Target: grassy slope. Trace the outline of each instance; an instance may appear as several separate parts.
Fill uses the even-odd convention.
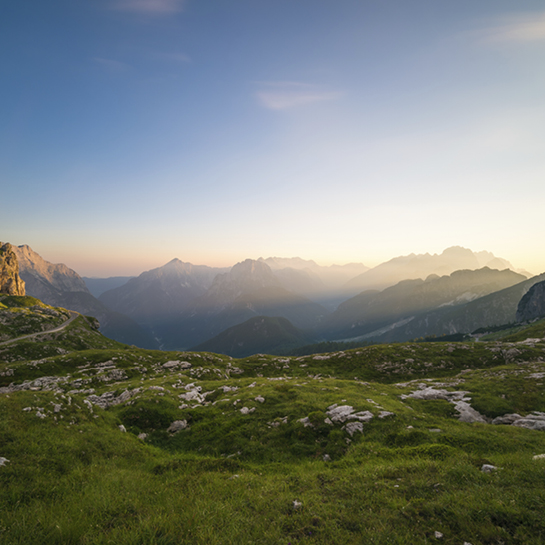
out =
[[[449,544],[537,544],[545,541],[545,460],[534,460],[533,455],[545,453],[545,433],[516,427],[460,423],[454,416],[453,406],[445,401],[401,400],[423,382],[469,393],[473,406],[489,417],[514,412],[545,411],[545,389],[535,373],[545,373],[545,344],[479,343],[438,343],[374,346],[316,357],[286,358],[259,355],[239,360],[203,353],[159,352],[130,348],[102,337],[80,317],[65,332],[3,347],[0,357],[0,386],[27,384],[28,390],[0,394],[0,456],[11,460],[0,467],[0,543],[156,544],[435,543],[434,531],[442,532],[441,542]],[[370,410],[375,416],[359,435],[350,436],[341,426],[324,424],[327,407],[333,403],[351,405],[358,411]],[[104,410],[85,402],[93,389],[95,394],[133,392],[128,401]],[[208,393],[204,405],[182,399],[191,383]],[[187,420],[189,428],[172,435],[165,431],[173,420]],[[45,376],[61,378],[49,386],[32,381]],[[479,471],[484,462],[502,468],[489,474]],[[190,362],[191,369],[163,365],[169,361]],[[314,427],[306,427],[297,420],[307,417]],[[395,414],[379,420],[380,410]],[[243,415],[242,406],[255,411]]]
[[[70,317],[69,312],[63,309],[55,309],[30,296],[14,296],[0,295],[0,342],[9,340],[17,337],[47,330],[60,325]]]

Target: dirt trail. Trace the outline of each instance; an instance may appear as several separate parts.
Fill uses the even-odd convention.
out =
[[[0,346],[1,346],[15,342],[25,339],[32,338],[41,335],[59,332],[64,329],[73,321],[77,318],[80,314],[74,311],[69,311],[71,316],[71,317],[62,324],[51,329],[35,333],[22,336],[2,342],[0,342]]]

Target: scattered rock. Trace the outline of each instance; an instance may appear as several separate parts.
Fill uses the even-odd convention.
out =
[[[178,420],[173,422],[172,422],[167,430],[167,432],[174,434],[178,432],[189,428],[187,421],[188,420]]]
[[[441,539],[443,536],[444,535],[440,532],[439,531],[435,531],[434,533],[434,537],[437,539]]]
[[[9,460],[8,459],[4,457],[0,457],[0,466],[2,466],[9,462],[11,461]]]
[[[354,412],[353,406],[345,405],[339,406],[335,404],[328,407],[326,413],[327,415],[333,423],[342,423],[348,420],[358,420],[362,422],[368,422],[373,418],[373,414],[369,411]]]
[[[241,414],[246,415],[254,412],[255,411],[255,407],[251,408],[246,407],[242,407],[240,410]]]
[[[476,422],[483,423],[488,423],[488,419],[470,406],[470,404],[465,401],[460,400],[454,403],[456,411],[458,411],[459,415],[459,419],[461,422],[470,423]]]
[[[349,422],[342,428],[346,431],[352,436],[357,432],[363,433],[363,426],[362,422]]]
[[[426,386],[421,384],[420,389],[410,394],[400,396],[402,400],[409,398],[424,400],[436,400],[440,399],[452,402],[455,401],[461,400],[470,392],[464,391],[458,391],[450,392],[444,389],[436,389],[431,386]]]
[[[253,399],[258,402],[263,403],[265,402],[265,398],[260,395],[259,395]]]
[[[148,436],[148,434],[146,433],[141,433],[138,435],[138,439],[143,440],[145,440]]]
[[[512,425],[529,429],[541,431],[545,431],[545,413],[535,411],[527,416],[515,421],[514,421]]]
[[[96,405],[106,410],[108,407],[117,405],[126,402],[133,396],[142,391],[142,388],[136,388],[130,391],[126,390],[116,397],[113,392],[106,392],[100,396],[94,395],[87,396],[87,400],[94,405]]]
[[[312,427],[314,427],[309,418],[310,417],[307,417],[300,419],[297,421],[303,424],[305,428],[308,427],[314,428]]]
[[[124,425],[122,424],[118,426],[119,430],[122,432],[126,433],[127,431]]]
[[[303,506],[302,502],[301,502],[297,500],[293,500],[292,505],[294,510],[298,510],[302,508]]]
[[[493,426],[494,425],[511,425],[516,421],[522,419],[522,416],[516,413],[511,413],[513,414],[508,414],[494,418],[492,421]]]
[[[489,464],[483,464],[482,468],[481,466],[481,471],[485,473],[491,473],[498,469],[497,467]]]

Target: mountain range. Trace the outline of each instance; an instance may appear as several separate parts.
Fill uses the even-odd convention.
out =
[[[185,350],[194,347],[231,354],[248,354],[247,349],[262,352],[272,346],[283,347],[323,341],[371,340],[375,342],[406,340],[423,336],[470,332],[476,329],[513,321],[520,298],[542,277],[530,278],[513,271],[509,262],[488,252],[475,252],[461,247],[450,247],[440,254],[400,256],[371,269],[360,263],[338,266],[323,267],[310,260],[276,257],[248,259],[229,268],[217,268],[187,263],[177,259],[133,278],[87,279],[97,292],[111,286],[95,298],[81,277],[68,267],[49,263],[26,245],[15,249],[20,263],[21,277],[26,283],[28,293],[50,304],[70,308],[99,319],[102,332],[111,338],[142,347]]]

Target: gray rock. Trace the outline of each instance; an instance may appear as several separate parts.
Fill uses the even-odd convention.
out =
[[[461,422],[470,423],[476,422],[483,423],[488,423],[487,418],[471,407],[468,402],[462,401],[457,401],[455,404],[455,408],[459,414],[459,419]]]
[[[2,466],[9,462],[11,461],[9,460],[8,459],[4,457],[0,457],[0,466]]]
[[[173,434],[183,430],[188,429],[188,425],[187,420],[179,420],[172,422],[167,430],[167,432],[171,433]]]
[[[481,466],[481,471],[485,473],[491,473],[498,469],[497,467],[489,464],[483,464],[482,468]]]
[[[314,427],[309,418],[307,417],[300,419],[297,421],[303,424],[305,428],[308,427],[314,428],[312,427]]]
[[[406,395],[400,395],[401,399],[405,399],[410,398],[424,400],[438,400],[440,399],[453,402],[454,401],[461,400],[470,392],[464,391],[460,391],[450,392],[444,389],[436,389],[431,386],[425,387]]]
[[[533,417],[532,414],[528,416],[515,421],[512,425],[519,427],[522,427],[528,429],[540,431],[545,431],[545,419]]]
[[[506,414],[502,416],[497,417],[492,420],[492,424],[495,425],[510,425],[514,423],[516,421],[522,419],[522,416],[516,413],[512,413],[510,414]]]
[[[341,429],[343,429],[352,436],[357,432],[362,433],[363,433],[363,424],[360,422],[349,422]]]

